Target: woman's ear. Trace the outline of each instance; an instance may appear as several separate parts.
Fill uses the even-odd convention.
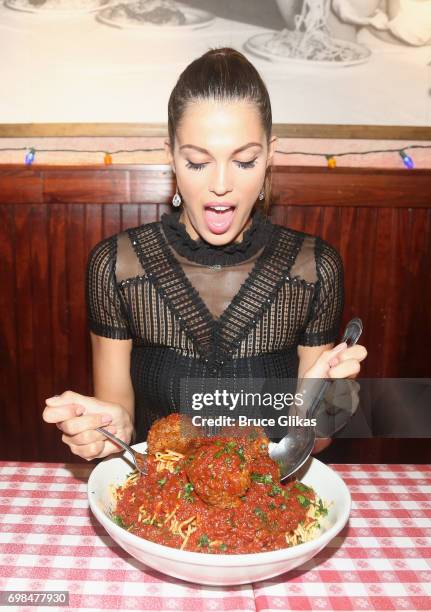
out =
[[[168,159],[168,161],[171,166],[173,172],[175,175],[175,166],[174,161],[172,148],[169,140],[166,140],[164,143],[165,152]]]
[[[269,166],[272,164],[275,151],[278,139],[278,137],[276,136],[272,136],[269,142],[268,151],[267,166]]]

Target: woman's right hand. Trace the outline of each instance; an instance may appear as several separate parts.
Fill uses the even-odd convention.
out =
[[[110,441],[101,433],[96,431],[96,427],[103,427],[127,443],[131,442],[133,434],[133,424],[130,414],[121,405],[99,400],[93,397],[81,395],[72,391],[67,391],[60,395],[48,398],[42,415],[44,422],[55,423],[59,429],[63,432],[62,441],[70,447],[71,452],[89,461],[96,458],[101,458],[121,451],[120,447]]]

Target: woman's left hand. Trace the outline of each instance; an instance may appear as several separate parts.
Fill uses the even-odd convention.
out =
[[[304,378],[356,378],[360,370],[360,363],[367,357],[367,352],[364,346],[358,344],[348,347],[346,342],[344,342],[329,350],[323,351],[314,364],[304,375]]]

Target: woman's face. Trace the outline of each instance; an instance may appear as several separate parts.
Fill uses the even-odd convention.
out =
[[[224,245],[242,238],[242,233],[250,224],[250,214],[264,184],[266,168],[271,163],[276,141],[274,136],[268,144],[256,106],[242,101],[229,102],[203,101],[189,104],[177,129],[174,151],[166,141],[165,146],[171,165],[176,175],[177,185],[183,201],[180,220],[184,223],[189,234],[193,239],[202,238],[212,245]]]

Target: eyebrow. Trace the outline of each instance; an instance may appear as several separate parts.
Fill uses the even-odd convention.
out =
[[[261,143],[255,142],[250,142],[234,150],[233,153],[234,154],[238,153],[244,150],[253,146],[257,146],[261,148],[263,148]],[[203,153],[208,154],[210,155],[209,151],[201,147],[194,145],[190,144],[186,144],[179,147],[179,151],[185,148],[191,148]]]

